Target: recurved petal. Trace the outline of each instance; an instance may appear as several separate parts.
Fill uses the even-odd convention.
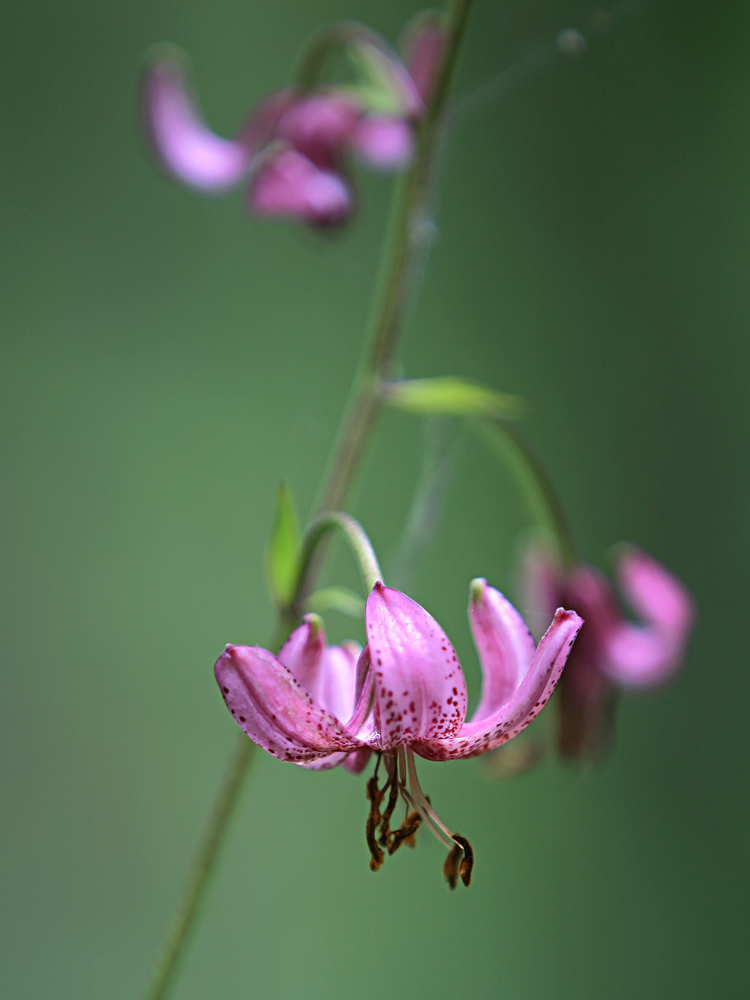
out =
[[[550,627],[542,638],[524,678],[512,698],[487,717],[464,724],[459,734],[452,738],[416,743],[412,749],[420,755],[431,760],[446,760],[482,754],[510,740],[530,724],[547,702],[558,681],[582,621],[575,612],[558,609]]]
[[[616,568],[619,583],[622,591],[635,611],[647,622],[674,633],[684,635],[690,631],[694,617],[694,606],[691,596],[681,581],[646,553],[633,547],[628,546],[621,549]]]
[[[686,644],[694,619],[694,604],[684,585],[661,565],[642,551],[629,547],[622,550],[617,567],[621,587],[629,602],[647,624],[639,625],[623,620],[611,632],[607,639],[602,666],[604,673],[612,680],[624,686],[643,687],[661,683],[670,677],[680,666],[684,657]]]
[[[369,596],[366,607],[366,628],[374,682],[373,720],[377,734],[377,747],[387,750],[402,743],[452,736],[459,731],[466,713],[466,689],[462,671],[452,645],[436,621],[419,605],[401,592],[387,588],[378,581]]]
[[[497,590],[487,585],[486,579],[477,579],[472,582],[469,610],[470,621],[483,673],[482,695],[472,721],[477,723],[495,712],[511,698],[522,682],[532,662],[536,647],[533,637],[522,617],[509,601]]]
[[[348,216],[352,208],[352,197],[344,179],[336,172],[319,169],[305,156],[293,149],[283,148],[273,153],[259,169],[249,189],[248,200],[251,209],[257,214],[295,219],[319,226],[331,225],[341,222]]]
[[[340,765],[353,774],[359,774],[366,767],[371,755],[372,751],[369,747],[362,747],[348,754],[339,752],[309,763],[303,763],[301,766],[309,770],[328,770]]]
[[[217,135],[207,127],[198,109],[187,74],[186,62],[177,49],[158,50],[147,65],[142,78],[141,101],[145,129],[155,153],[166,170],[176,178],[193,187],[208,191],[220,191],[236,185],[248,171],[252,154],[241,141],[227,140]]]
[[[333,753],[355,750],[362,744],[349,735],[337,719],[316,704],[291,673],[273,654],[263,648],[229,645],[215,664],[215,675],[226,704],[235,719],[252,740],[281,760],[304,763],[326,757]]]
[[[379,114],[370,114],[365,116],[358,122],[351,135],[350,143],[352,150],[373,169],[387,171],[398,169],[408,163],[412,155],[414,142],[412,126],[402,118]]]

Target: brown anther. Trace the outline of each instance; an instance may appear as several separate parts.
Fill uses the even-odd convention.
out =
[[[421,819],[418,812],[415,810],[406,817],[406,825],[413,825],[413,830],[410,835],[406,836],[403,843],[412,849],[416,848],[416,833],[421,823]]]
[[[458,875],[467,888],[470,884],[474,861],[474,856],[472,847],[467,839],[455,833],[452,836],[453,840],[463,849],[463,859],[458,868]]]
[[[456,843],[445,860],[443,868],[443,874],[451,890],[455,889],[458,883],[459,863],[463,855],[463,849],[460,844]]]
[[[384,853],[376,841],[376,831],[381,819],[379,808],[385,789],[379,791],[376,774],[367,782],[366,791],[367,797],[371,804],[370,812],[366,824],[366,841],[371,854],[370,869],[375,872],[380,868],[384,860]]]
[[[380,823],[380,833],[378,840],[381,846],[387,846],[391,835],[389,822],[398,801],[399,788],[397,782],[393,781],[390,784],[390,792],[388,802]],[[387,785],[381,790],[384,795]]]
[[[407,844],[412,848],[416,846],[415,836],[421,823],[421,819],[418,812],[414,810],[407,816],[399,829],[391,833],[388,845],[388,851],[389,855],[394,854],[403,844]]]

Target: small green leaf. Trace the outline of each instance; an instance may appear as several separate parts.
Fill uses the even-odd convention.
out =
[[[488,417],[501,419],[518,418],[523,412],[522,397],[504,394],[472,380],[451,376],[435,378],[407,380],[389,383],[384,387],[384,398],[386,403],[404,411],[425,414],[437,414],[472,417]]]
[[[310,595],[305,603],[305,611],[321,614],[333,610],[354,618],[362,619],[364,617],[365,605],[364,599],[350,589],[340,586],[334,586],[323,588]]]
[[[339,93],[348,94],[361,103],[366,110],[395,115],[415,112],[414,95],[405,82],[405,71],[395,51],[377,34],[365,26],[352,21],[338,21],[325,26],[310,39],[294,75],[295,84],[305,90],[321,86],[332,87]]]
[[[266,564],[268,580],[272,596],[277,603],[283,606],[289,605],[293,599],[299,571],[299,564],[301,549],[301,537],[298,519],[292,494],[286,484],[281,483],[278,490],[276,513],[266,555]]]

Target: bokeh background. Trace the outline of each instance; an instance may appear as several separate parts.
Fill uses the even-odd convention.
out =
[[[379,998],[387,992],[508,998],[747,997],[747,650],[750,147],[750,8],[739,0],[657,0],[592,41],[585,55],[552,61],[513,92],[470,102],[456,118],[442,176],[437,243],[407,337],[403,364],[409,376],[460,373],[524,395],[532,408],[526,427],[558,484],[585,557],[604,567],[610,544],[629,538],[681,574],[698,600],[701,615],[687,670],[671,689],[622,701],[615,753],[597,768],[571,769],[553,760],[511,783],[490,782],[479,761],[421,767],[422,782],[445,818],[473,841],[477,857],[474,884],[451,895],[439,875],[444,850],[426,836],[371,875],[364,838],[364,781],[341,771],[314,775],[259,754],[174,998]],[[325,239],[292,226],[247,219],[239,195],[207,200],[167,182],[151,164],[139,135],[135,101],[141,54],[152,42],[174,40],[192,53],[204,110],[215,128],[229,135],[255,100],[284,83],[306,37],[327,18],[359,17],[393,39],[416,4],[357,0],[122,2],[6,0],[0,44],[1,126],[2,524],[2,995],[10,999],[139,996],[236,733],[212,680],[211,666],[226,642],[267,642],[273,625],[261,567],[276,483],[285,478],[308,513],[358,358],[393,182],[357,173],[362,209],[347,231]],[[465,615],[469,579],[481,574],[512,593],[517,535],[525,516],[505,475],[472,440],[458,439],[443,517],[410,590],[441,622],[459,650],[475,698],[479,674]],[[478,0],[457,87],[462,96],[595,11],[575,0]],[[393,561],[419,467],[425,431],[418,420],[387,414],[380,422],[352,503],[388,563]],[[326,578],[357,583],[347,553],[336,551]],[[332,615],[326,624],[335,640],[360,628]]]

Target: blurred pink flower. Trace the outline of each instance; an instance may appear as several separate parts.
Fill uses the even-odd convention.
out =
[[[537,611],[542,621],[549,608],[560,602],[577,609],[586,622],[560,686],[560,726],[557,743],[565,756],[605,752],[611,739],[615,703],[618,689],[649,687],[663,683],[678,671],[684,660],[688,640],[695,617],[694,604],[684,585],[649,555],[633,547],[621,546],[615,566],[621,591],[642,621],[634,624],[622,615],[611,584],[597,569],[583,564],[564,574],[549,547],[534,545],[527,551],[525,565],[527,608]]]
[[[412,842],[420,818],[451,851],[445,873],[450,885],[455,885],[459,874],[468,885],[471,865],[460,867],[459,860],[471,846],[442,823],[418,785],[413,754],[439,761],[475,756],[496,748],[521,732],[543,708],[557,683],[582,621],[574,612],[558,609],[538,648],[517,610],[497,591],[479,579],[472,584],[469,615],[483,673],[481,701],[471,721],[465,722],[467,698],[463,673],[451,643],[434,618],[406,595],[377,583],[368,597],[365,617],[367,644],[360,654],[353,643],[327,648],[320,620],[311,615],[293,632],[277,656],[262,648],[229,645],[215,665],[215,675],[229,711],[250,738],[279,759],[318,769],[343,764],[356,773],[364,767],[373,749],[384,756],[389,779],[384,789],[377,789],[377,772],[367,785],[372,806],[367,836],[376,870],[384,856],[374,837],[379,825],[381,844],[391,852],[403,842]],[[396,833],[389,830],[388,823],[399,793],[415,811]],[[382,817],[378,805],[390,784],[392,801]]]
[[[290,88],[272,94],[258,105],[233,139],[222,138],[209,129],[202,116],[191,85],[186,58],[175,47],[159,47],[149,59],[143,76],[141,104],[144,127],[154,152],[168,174],[201,191],[220,192],[248,180],[248,205],[255,214],[291,218],[321,227],[343,221],[353,209],[354,198],[341,161],[350,152],[375,170],[397,170],[410,161],[414,144],[414,127],[424,112],[424,98],[440,52],[435,41],[438,30],[434,17],[409,32],[409,70],[383,40],[362,26],[343,24],[340,28],[377,55],[377,67],[386,78],[388,98],[397,110],[388,113],[368,103],[367,90],[323,85],[312,89]]]

